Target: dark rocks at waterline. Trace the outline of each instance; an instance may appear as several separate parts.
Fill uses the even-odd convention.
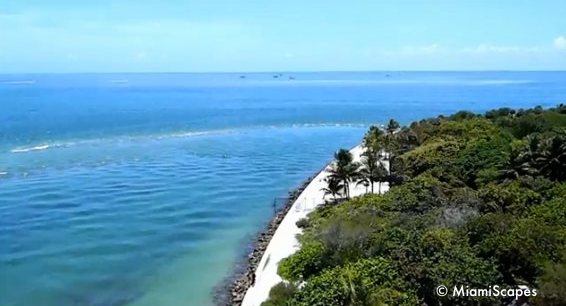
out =
[[[222,282],[214,291],[214,299],[215,305],[237,306],[241,305],[246,292],[252,285],[255,280],[255,272],[268,246],[270,241],[278,227],[295,201],[312,180],[316,176],[312,176],[305,181],[302,185],[293,191],[289,192],[288,198],[283,206],[276,213],[272,220],[267,224],[266,228],[259,233],[253,241],[248,250],[247,255],[242,261],[235,266],[233,274]]]

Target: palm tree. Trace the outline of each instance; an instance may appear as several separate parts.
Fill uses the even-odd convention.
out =
[[[502,170],[499,171],[500,177],[505,181],[518,179],[520,176],[527,175],[537,175],[536,159],[538,156],[539,147],[540,143],[539,139],[536,135],[527,137],[527,142],[525,146],[518,148],[512,148],[509,158],[504,165]]]
[[[356,187],[360,185],[362,185],[365,189],[365,194],[369,193],[368,192],[368,188],[370,185],[370,181],[365,178],[361,178],[361,180],[356,183]]]
[[[389,176],[389,172],[387,168],[385,167],[384,163],[380,161],[379,164],[379,165],[376,171],[375,179],[378,183],[378,193],[381,194],[381,187],[383,182],[386,182]]]
[[[396,121],[394,119],[390,119],[386,128],[386,131],[391,135],[400,128],[400,124]]]
[[[384,133],[384,131],[378,127],[373,125],[371,125],[367,133],[365,135],[363,140],[365,148],[372,148],[378,151],[379,151]]]
[[[540,173],[552,180],[562,181],[566,180],[566,137],[555,135],[544,140],[541,144],[539,154],[535,161],[540,171]]]
[[[358,170],[359,166],[358,163],[354,162],[352,154],[346,149],[341,149],[335,153],[335,162],[333,162],[330,169],[328,170],[329,174],[329,179],[334,179],[340,181],[344,186],[346,198],[350,198],[350,192],[349,183],[355,180],[358,176]]]
[[[341,292],[344,297],[348,300],[347,305],[355,305],[360,304],[360,298],[364,299],[363,298],[364,292],[364,286],[360,286],[358,278],[355,273],[355,272],[350,269],[346,269],[340,276],[338,280],[341,288]]]
[[[523,159],[522,152],[517,150],[512,150],[510,157],[506,162],[502,170],[499,171],[499,176],[503,181],[514,180],[518,179],[520,176],[531,173],[532,171],[531,163]]]
[[[361,169],[359,170],[358,175],[361,180],[357,185],[361,184],[370,186],[371,193],[374,193],[374,183],[377,182],[379,183],[379,188],[378,193],[381,193],[381,184],[386,178],[388,172],[383,163],[380,159],[380,153],[373,148],[369,147],[368,146],[362,155]]]
[[[346,268],[337,279],[337,281],[340,287],[340,293],[344,299],[345,305],[352,306],[369,306],[386,305],[386,304],[378,293],[386,292],[387,289],[381,289],[378,291],[373,291],[373,287],[365,283],[359,275],[359,272],[349,268]]]
[[[520,157],[519,155],[520,160],[534,164],[541,150],[541,141],[540,137],[536,134],[532,135],[527,136],[527,143],[526,148],[524,148],[520,153]]]
[[[333,177],[327,177],[326,181],[328,185],[326,188],[323,188],[320,190],[324,192],[324,196],[331,195],[336,202],[337,196],[343,194],[345,187],[344,189],[344,184],[339,180]]]
[[[362,154],[361,163],[361,168],[359,172],[359,176],[362,180],[358,183],[365,184],[370,186],[371,193],[374,193],[374,185],[376,173],[377,167],[378,169],[379,159],[378,155],[373,148],[368,147]]]
[[[415,148],[421,144],[418,136],[413,130],[409,128],[403,127],[398,133],[394,135],[390,135],[390,137],[394,137],[396,141],[398,149],[402,153],[409,151]]]

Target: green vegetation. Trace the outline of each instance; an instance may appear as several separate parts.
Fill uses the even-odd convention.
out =
[[[345,149],[341,149],[335,153],[335,161],[332,165],[328,175],[329,183],[329,189],[330,191],[331,185],[339,183],[343,187],[346,198],[350,197],[349,183],[355,181],[359,175],[358,171],[359,165],[355,162],[353,162],[353,157],[351,153]]]
[[[539,107],[527,110],[499,109],[480,115],[467,112],[415,122],[404,128],[391,119],[385,132],[375,127],[370,128],[364,139],[367,154],[360,165],[354,163],[346,150],[339,151],[331,173],[328,192],[335,197],[343,192],[348,197],[347,183],[356,181],[373,186],[374,182],[389,181],[391,189],[383,195],[372,194],[326,205],[311,213],[308,220],[301,222],[304,232],[299,238],[302,248],[279,264],[279,273],[286,281],[275,288],[264,306],[303,305],[345,306],[386,305],[508,305],[513,299],[506,297],[440,297],[434,292],[437,285],[454,286],[467,285],[471,288],[488,288],[491,284],[513,289],[522,284],[537,290],[537,296],[527,298],[529,305],[566,305],[566,107],[561,105],[547,111]],[[391,174],[380,168],[382,156],[381,152],[386,152],[391,166]]]
[[[358,171],[358,178],[359,180],[357,184],[362,184],[370,187],[371,193],[374,193],[374,187],[375,183],[378,183],[378,193],[381,193],[381,183],[385,181],[388,175],[388,171],[384,164],[382,163],[381,158],[381,151],[377,148],[368,147],[362,155],[361,158],[361,167]]]

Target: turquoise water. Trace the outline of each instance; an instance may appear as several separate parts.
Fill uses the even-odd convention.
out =
[[[464,73],[306,73],[284,74],[172,74],[0,75],[0,305],[42,305],[49,306],[86,305],[106,306],[125,305],[211,305],[211,289],[228,274],[249,239],[271,217],[273,198],[282,196],[329,161],[335,148],[357,145],[369,123],[383,123],[392,116],[403,122],[462,109],[481,111],[500,106],[529,107],[536,105],[551,106],[566,101],[566,73],[514,72]]]

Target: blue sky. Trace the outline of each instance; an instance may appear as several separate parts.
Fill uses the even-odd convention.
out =
[[[13,0],[5,0],[0,6],[0,72],[171,72],[371,70],[566,70],[566,0],[354,0],[350,1],[318,0],[253,1],[239,0],[170,0],[166,1],[134,0]]]

